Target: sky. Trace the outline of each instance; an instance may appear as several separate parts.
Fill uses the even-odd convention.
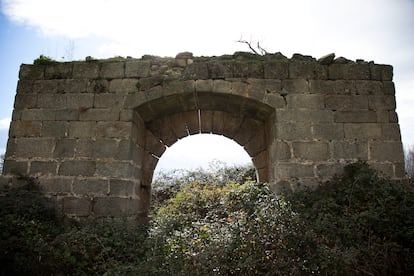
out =
[[[332,52],[352,60],[362,59],[380,64],[391,64],[394,68],[394,81],[396,88],[397,109],[404,147],[414,147],[414,0],[257,0],[253,1],[237,0],[191,0],[154,0],[148,1],[126,0],[0,0],[0,153],[5,151],[20,63],[31,64],[41,53],[59,61],[83,60],[87,56],[106,58],[117,56],[130,56],[138,58],[145,54],[174,57],[179,52],[190,51],[196,56],[207,56],[231,54],[237,51],[249,51],[246,45],[236,42],[241,38],[248,41],[257,42],[269,52],[280,52],[288,57],[298,53],[318,58]],[[156,169],[166,169],[204,166],[214,158],[232,164],[248,163],[249,158],[246,152],[232,140],[220,136],[206,135],[195,135],[181,140],[168,149],[161,158]]]

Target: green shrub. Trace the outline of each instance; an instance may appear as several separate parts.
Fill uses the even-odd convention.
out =
[[[376,275],[414,275],[414,187],[380,178],[366,163],[360,162],[346,166],[344,176],[337,177],[313,191],[306,190],[284,195],[276,195],[271,192],[268,185],[249,181],[243,184],[214,182],[213,186],[203,181],[180,185],[178,189],[155,210],[149,225],[138,227],[129,226],[125,223],[111,219],[102,219],[86,225],[69,224],[65,228],[49,206],[52,204],[37,191],[35,181],[28,179],[27,184],[17,189],[5,189],[1,191],[0,212],[0,263],[0,275],[22,275],[31,273],[38,275],[242,275],[303,275],[314,274],[347,275],[363,274]]]
[[[48,254],[48,245],[62,229],[60,225],[59,220],[54,212],[54,209],[50,208],[51,204],[47,199],[43,198],[37,189],[33,179],[27,179],[25,184],[16,188],[2,187],[0,201],[0,262],[2,265],[0,268],[0,275],[6,275],[27,274],[31,273],[40,274],[42,270],[44,257]]]
[[[57,61],[49,57],[42,55],[40,55],[39,58],[35,59],[33,63],[33,64],[38,65],[44,65],[53,64],[57,63]]]
[[[343,260],[342,268],[347,272],[381,275],[414,273],[414,196],[413,187],[400,182],[394,182],[380,177],[365,162],[359,162],[345,167],[344,176],[336,178],[322,186],[314,192],[304,191],[291,194],[288,198],[292,208],[315,234],[320,247],[335,249],[339,258]]]

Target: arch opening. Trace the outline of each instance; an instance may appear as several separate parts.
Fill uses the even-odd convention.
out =
[[[161,97],[143,104],[134,109],[132,136],[132,160],[135,178],[140,185],[141,200],[149,209],[151,186],[155,169],[159,160],[166,150],[179,140],[185,137],[196,134],[215,134],[224,136],[234,141],[244,148],[257,171],[258,181],[267,182],[271,179],[271,172],[269,166],[269,150],[274,139],[274,131],[272,127],[274,123],[274,108],[253,99],[231,94],[205,92],[175,94]]]

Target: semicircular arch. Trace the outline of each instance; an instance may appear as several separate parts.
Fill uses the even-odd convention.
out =
[[[166,149],[182,138],[193,134],[204,133],[210,133],[225,136],[235,141],[244,148],[251,158],[259,177],[259,181],[269,181],[269,166],[268,162],[269,146],[273,135],[270,127],[273,120],[274,108],[266,104],[253,99],[232,94],[209,92],[199,92],[195,93],[175,94],[158,98],[140,105],[134,109],[134,122],[135,132],[133,137],[136,147],[136,151],[134,161],[143,186],[151,185],[153,174],[158,161]]]

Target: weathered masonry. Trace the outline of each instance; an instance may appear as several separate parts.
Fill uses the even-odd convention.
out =
[[[22,65],[21,67],[2,180],[11,182],[18,176],[35,177],[45,195],[53,199],[58,209],[68,216],[82,217],[117,216],[134,217],[145,216],[150,202],[150,192],[154,168],[165,149],[187,135],[202,133],[212,133],[227,136],[242,145],[252,159],[261,181],[269,181],[274,190],[313,185],[339,172],[345,163],[359,159],[366,160],[381,172],[394,179],[402,178],[404,173],[403,154],[395,103],[395,94],[392,67],[359,60],[355,62],[341,58],[335,59],[333,54],[317,60],[311,57],[295,54],[290,60],[280,54],[261,56],[244,53],[218,57],[195,57],[190,53],[181,53],[175,58],[162,58],[145,56],[141,59],[130,59],[61,63],[45,65]]]

